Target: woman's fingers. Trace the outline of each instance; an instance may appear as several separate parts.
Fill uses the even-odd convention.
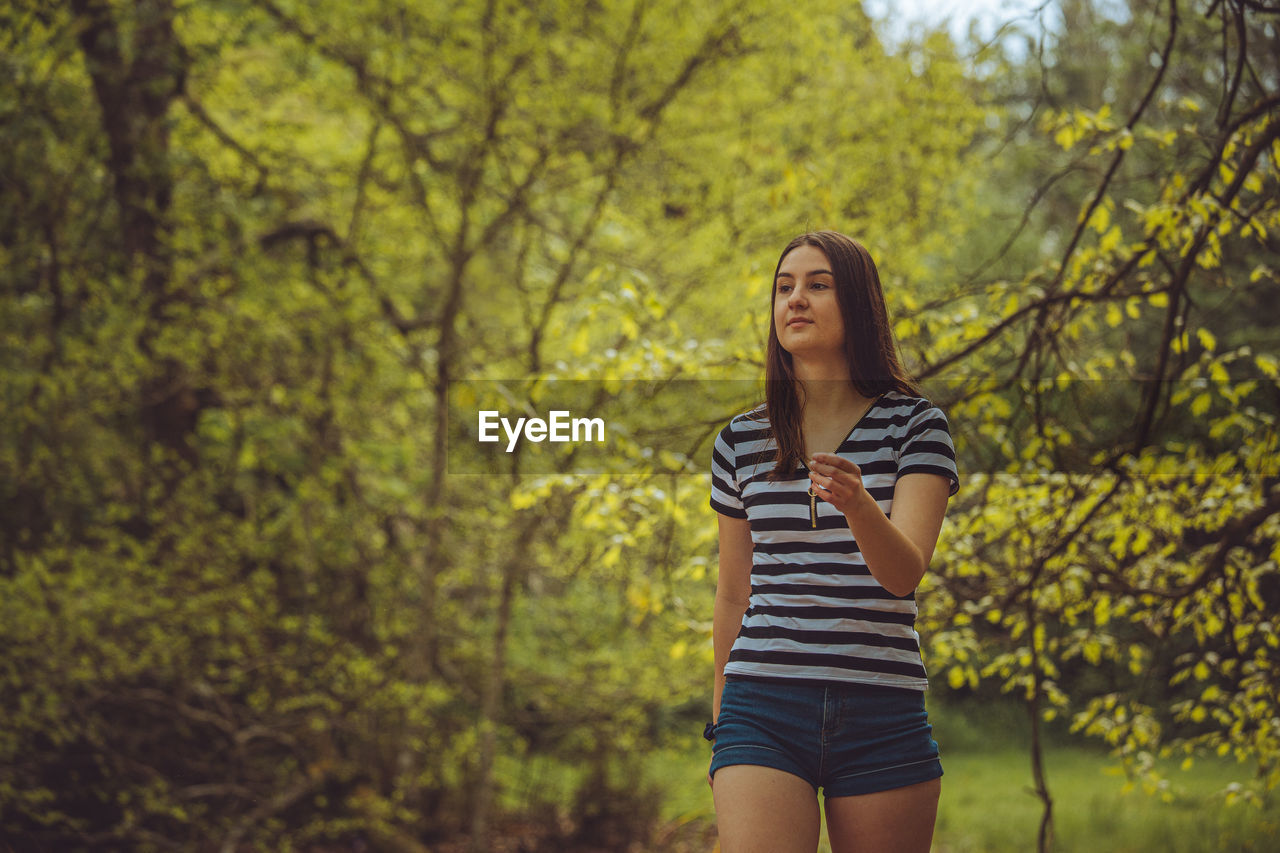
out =
[[[861,482],[860,470],[857,465],[849,460],[830,454],[814,454],[813,459],[809,462],[810,477],[818,486],[829,489],[835,484],[846,484],[851,487]]]
[[[809,464],[809,478],[814,485],[816,494],[842,511],[861,486],[861,472],[857,465],[849,460],[834,454],[819,453],[814,455]]]
[[[834,477],[811,471],[809,475],[810,480],[820,489],[826,491],[832,491],[837,484]]]
[[[861,474],[858,466],[850,460],[844,458],[834,454],[824,453],[815,453],[812,458],[810,464],[811,469],[827,475],[840,471],[856,475]]]

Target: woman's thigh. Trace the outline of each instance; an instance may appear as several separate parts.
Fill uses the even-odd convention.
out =
[[[796,775],[770,767],[743,764],[722,767],[714,774],[713,789],[720,848],[723,853],[815,853],[819,839],[820,819],[816,793],[810,783]]]
[[[828,833],[833,853],[928,853],[931,845],[940,793],[941,778],[892,789],[858,796],[828,797],[825,801]]]

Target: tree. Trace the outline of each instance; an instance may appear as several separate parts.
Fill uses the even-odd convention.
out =
[[[1035,125],[1062,153],[1044,159],[1019,228],[1058,228],[1047,260],[1022,268],[997,259],[991,267],[1004,273],[959,295],[948,307],[977,321],[934,330],[935,360],[924,373],[942,378],[951,366],[978,367],[993,380],[953,391],[955,416],[978,423],[969,449],[988,462],[950,543],[957,558],[940,585],[934,651],[957,688],[993,676],[1025,697],[1034,722],[1068,712],[1076,729],[1105,739],[1156,791],[1163,788],[1155,758],[1211,752],[1255,761],[1266,790],[1280,780],[1272,712],[1278,696],[1270,618],[1277,578],[1276,363],[1269,330],[1256,311],[1274,298],[1278,81],[1261,65],[1276,36],[1269,14],[1248,4],[1133,3],[1129,21],[1058,33],[1033,105],[1014,116],[1018,135]],[[1044,810],[1039,849],[1051,847],[1052,805],[1037,741],[1032,763]],[[1109,42],[1136,48],[1107,51],[1110,65],[1079,47]],[[1089,3],[1064,3],[1067,24],[1089,17]],[[1083,665],[1110,673],[1101,678],[1072,677]],[[1218,44],[1221,56],[1206,62],[1204,44]],[[1118,88],[1103,91],[1086,81],[1100,77]],[[1054,213],[1074,203],[1077,214]]]
[[[672,682],[672,661],[698,662],[697,599],[707,581],[709,513],[689,456],[644,453],[643,435],[628,436],[615,451],[637,476],[527,479],[518,453],[481,481],[449,475],[448,395],[464,378],[589,377],[606,391],[634,378],[739,377],[751,369],[753,317],[732,316],[744,293],[765,302],[759,270],[798,223],[853,222],[890,246],[944,240],[960,219],[939,161],[961,150],[978,112],[962,97],[955,59],[916,64],[883,54],[861,13],[826,5],[601,3],[583,9],[488,3],[441,9],[376,2],[356,8],[269,1],[175,5],[158,1],[128,6],[90,2],[11,10],[4,177],[18,202],[5,214],[4,379],[2,616],[4,732],[0,760],[5,835],[38,846],[297,846],[356,838],[402,849],[463,832],[480,848],[508,809],[489,792],[517,785],[498,760],[592,762],[592,776],[575,784],[578,835],[605,838],[621,824],[615,799],[648,745],[670,735],[680,714],[701,714],[702,676],[690,665]],[[808,53],[814,37],[833,47],[819,63]]]

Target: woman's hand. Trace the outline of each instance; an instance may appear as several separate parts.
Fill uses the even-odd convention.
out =
[[[815,453],[808,466],[810,470],[809,477],[812,483],[811,490],[846,515],[857,506],[864,496],[869,497],[863,485],[860,469],[851,461],[832,453]]]

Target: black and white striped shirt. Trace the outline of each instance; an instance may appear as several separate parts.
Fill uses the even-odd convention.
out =
[[[914,626],[917,610],[914,594],[899,598],[886,590],[871,575],[842,513],[820,498],[811,505],[807,469],[798,464],[792,478],[772,481],[767,476],[775,465],[776,447],[763,406],[734,418],[718,435],[713,449],[711,506],[723,515],[749,519],[753,544],[750,602],[724,672],[729,675],[855,682],[924,690],[928,683]],[[876,400],[835,452],[859,466],[865,487],[886,514],[890,514],[896,480],[907,473],[926,472],[947,477],[954,495],[959,484],[953,447],[945,415],[926,400],[890,391]]]

